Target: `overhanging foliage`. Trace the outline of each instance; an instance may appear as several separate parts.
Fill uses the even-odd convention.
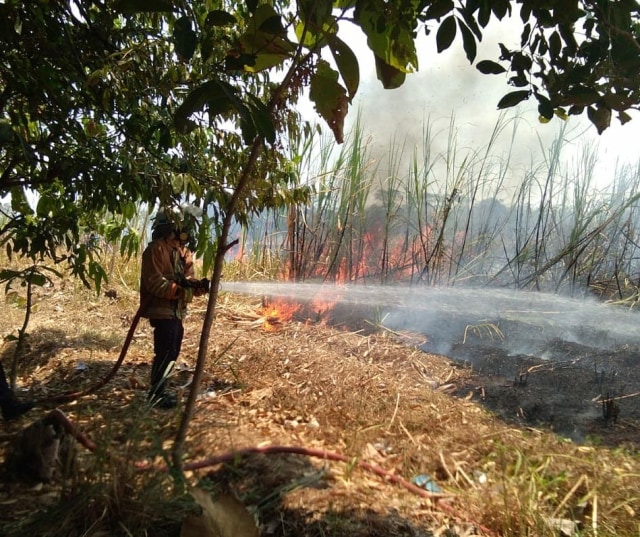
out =
[[[56,249],[80,242],[82,230],[99,228],[106,214],[127,216],[141,204],[166,203],[186,196],[220,211],[235,183],[234,172],[245,166],[243,151],[258,137],[271,149],[260,153],[261,171],[251,178],[251,193],[237,209],[239,220],[262,205],[290,201],[272,197],[280,181],[285,187],[293,178],[281,176],[283,132],[295,137],[296,119],[286,117],[304,86],[309,86],[311,99],[338,141],[342,141],[344,120],[360,80],[357,56],[341,38],[341,26],[348,22],[361,28],[376,62],[378,78],[387,89],[401,85],[408,74],[418,69],[416,38],[420,31],[433,36],[439,53],[460,42],[467,57],[483,73],[504,76],[509,89],[496,106],[507,108],[531,97],[538,101],[541,121],[585,113],[600,133],[609,126],[613,114],[624,124],[640,101],[639,6],[635,1],[606,2],[567,0],[552,3],[470,0],[466,2],[413,0],[355,0],[280,2],[274,4],[128,0],[72,3],[20,2],[13,0],[0,5],[2,60],[0,67],[0,195],[12,195],[13,204],[2,229],[2,241],[15,240],[13,251],[33,257],[51,255]],[[500,44],[500,57],[477,59],[477,46],[486,27],[494,20],[522,26],[519,48]],[[49,239],[30,242],[35,229],[47,229]],[[26,202],[25,191],[37,192],[38,208]],[[64,259],[78,257],[72,250]]]

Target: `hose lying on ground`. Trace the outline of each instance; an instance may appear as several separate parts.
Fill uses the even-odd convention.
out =
[[[270,445],[244,448],[230,451],[198,461],[184,463],[183,471],[192,471],[231,462],[237,462],[244,457],[257,454],[267,455],[272,454],[291,454],[319,458],[324,460],[337,461],[349,464],[353,464],[380,477],[385,481],[400,486],[421,497],[433,500],[435,506],[458,519],[470,523],[488,535],[495,535],[489,529],[472,521],[461,515],[447,500],[454,498],[455,494],[439,492],[432,492],[420,487],[400,476],[372,463],[365,461],[348,457],[339,453],[316,448],[310,448],[298,446]],[[64,431],[91,452],[95,452],[98,448],[93,441],[77,429],[65,414],[60,409],[53,409],[42,421],[56,421]],[[169,471],[169,467],[164,464],[157,464],[145,462],[133,462],[139,472],[152,471]]]
[[[143,311],[146,309],[152,298],[149,294],[141,303],[133,318],[122,348],[119,357],[108,374],[102,379],[95,384],[83,390],[68,392],[61,394],[43,398],[34,402],[38,405],[53,403],[63,403],[72,401],[84,396],[94,393],[108,383],[115,376],[126,356],[131,342]]]

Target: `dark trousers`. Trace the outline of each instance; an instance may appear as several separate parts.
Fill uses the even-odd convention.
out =
[[[151,319],[150,323],[154,330],[154,357],[151,372],[151,387],[149,397],[160,397],[164,392],[166,381],[174,366],[178,358],[181,348],[184,332],[183,324],[181,319]]]
[[[3,368],[0,362],[0,401],[8,400],[13,398],[13,393],[9,385]]]

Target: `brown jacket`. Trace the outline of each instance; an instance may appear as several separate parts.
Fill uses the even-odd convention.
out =
[[[143,253],[142,258],[140,289],[140,298],[143,305],[150,295],[150,302],[141,314],[144,318],[157,319],[184,318],[188,304],[193,299],[193,290],[189,288],[182,288],[176,282],[182,279],[194,278],[194,271],[192,255],[187,248],[180,246],[179,242],[171,236],[157,239],[149,244]]]

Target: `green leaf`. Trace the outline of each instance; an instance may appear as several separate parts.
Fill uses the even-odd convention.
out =
[[[261,26],[269,20],[275,18],[281,17],[271,4],[260,4],[253,15],[253,16],[249,22],[248,27],[249,31],[252,32],[260,31]]]
[[[568,54],[573,55],[575,54],[578,48],[578,44],[571,24],[560,24],[558,28],[561,35],[566,45]]]
[[[43,195],[38,201],[36,208],[36,213],[39,217],[43,217],[45,218],[49,216],[57,213],[60,207],[59,199],[55,199],[48,195]]]
[[[158,12],[173,12],[175,9],[173,1],[169,0],[116,0],[113,5],[113,9],[117,12],[124,13]]]
[[[173,145],[173,139],[171,129],[169,129],[167,125],[162,124],[159,128],[159,133],[160,135],[158,141],[158,146],[161,151],[167,152]]]
[[[609,92],[604,95],[604,102],[607,107],[613,110],[619,111],[623,111],[631,107],[632,103],[630,98],[626,96]]]
[[[240,127],[243,139],[246,145],[250,144],[255,140],[258,135],[258,130],[251,113],[250,109],[243,104],[241,107],[238,107],[238,112],[240,119]]]
[[[233,25],[237,23],[237,19],[231,14],[223,10],[213,10],[209,12],[205,20],[205,24],[209,26],[228,26]]]
[[[356,56],[349,46],[334,34],[328,33],[324,33],[341,76],[346,86],[350,99],[353,99],[359,87],[359,64]]]
[[[238,107],[241,102],[237,97],[234,88],[228,84],[218,79],[213,79],[202,84],[189,93],[181,105],[177,108],[174,119],[176,129],[180,132],[187,132],[189,126],[189,119],[192,114],[201,111],[211,103],[215,103],[215,106],[210,106],[211,113],[218,114],[222,110],[230,110]]]
[[[519,71],[529,71],[531,68],[533,63],[532,58],[528,55],[522,52],[518,52],[513,55],[511,60],[511,64],[512,70]]]
[[[506,72],[505,68],[499,64],[493,61],[489,60],[484,60],[477,63],[476,67],[481,73],[486,74],[501,74]]]
[[[298,0],[297,4],[300,12],[300,19],[305,23],[316,28],[323,28],[332,17],[331,16],[333,4],[331,0]]]
[[[373,4],[365,3],[358,3],[354,16],[355,22],[360,26],[367,36],[367,44],[376,57],[380,58],[384,65],[392,67],[396,71],[400,71],[404,73],[410,73],[418,68],[418,60],[416,52],[411,20],[403,20],[402,24],[388,20],[377,10]],[[384,79],[400,78],[383,75]],[[378,78],[382,80],[380,70],[378,68]]]
[[[581,115],[584,111],[584,106],[574,105],[572,105],[569,109],[568,114],[571,115]]]
[[[298,22],[295,27],[295,33],[298,40],[302,45],[310,49],[317,50],[327,45],[327,42],[325,38],[325,33],[318,33],[308,25],[302,22]]]
[[[443,20],[438,29],[436,36],[437,50],[439,54],[450,47],[456,35],[457,27],[455,17],[452,15]]]
[[[274,15],[269,17],[260,24],[258,30],[272,35],[286,35],[286,31],[282,24],[281,17],[278,15]]]
[[[598,101],[601,97],[598,91],[586,86],[578,85],[568,90],[566,101],[572,105],[583,106],[591,105]]]
[[[0,144],[4,145],[10,143],[14,141],[14,133],[10,123],[4,120],[0,122]]]
[[[628,113],[624,112],[619,112],[618,114],[618,118],[621,124],[623,125],[632,120],[631,116]]]
[[[558,107],[554,109],[554,115],[559,118],[565,121],[569,118],[568,117],[567,113],[564,108],[560,107]]]
[[[519,72],[517,75],[509,78],[508,82],[511,86],[518,87],[528,87],[530,84],[530,80],[523,72]]]
[[[458,19],[457,21],[461,31],[463,40],[463,46],[467,58],[470,63],[474,62],[477,52],[477,47],[475,38],[472,32],[462,20]]]
[[[19,187],[15,187],[11,189],[11,207],[14,212],[19,213],[24,215],[28,215],[33,213],[24,193],[23,189]]]
[[[245,70],[249,72],[257,72],[277,66],[283,63],[285,59],[291,56],[296,51],[296,45],[287,39],[285,34],[281,35],[275,35],[271,33],[274,28],[274,20],[278,19],[280,25],[280,17],[271,5],[261,4],[250,21],[245,32],[239,40],[242,54],[251,54],[255,59],[252,65],[245,65]],[[263,24],[267,24],[268,32],[262,29]]]
[[[248,68],[255,66],[256,60],[256,54],[240,54],[234,53],[232,54],[228,54],[225,58],[225,69],[228,71],[233,71],[238,70],[243,71]]]
[[[610,125],[611,117],[611,110],[605,106],[601,105],[597,105],[596,107],[590,105],[587,109],[587,115],[592,124],[597,128],[598,134],[602,134]]]
[[[498,19],[501,20],[508,14],[510,15],[511,11],[511,4],[509,0],[491,0],[490,5],[491,5],[491,9]]]
[[[523,28],[520,41],[521,47],[525,47],[527,44],[529,40],[531,33],[531,25],[530,23],[526,23]]]
[[[252,57],[252,64],[244,64],[244,70],[251,73],[256,73],[281,65],[290,56],[287,54],[259,53]]]
[[[211,118],[214,118],[218,116],[224,118],[228,118],[233,113],[234,107],[234,100],[228,98],[225,92],[221,91],[219,93],[213,96],[206,102],[206,109]]]
[[[534,93],[534,94],[538,101],[538,111],[541,117],[547,120],[551,120],[553,118],[555,110],[550,100],[545,96],[537,92]]]
[[[342,143],[344,139],[343,131],[344,125],[344,119],[348,110],[348,101],[345,89],[337,82],[338,78],[338,72],[334,71],[326,61],[321,60],[315,73],[311,76],[310,85],[310,98],[315,105],[316,110],[325,120],[333,132],[335,138],[338,143]]]
[[[464,9],[458,8],[457,10],[459,14],[461,14],[467,26],[473,33],[479,42],[482,40],[482,32],[475,18],[469,13],[468,9]]]
[[[170,178],[171,185],[174,193],[179,193],[183,191],[184,183],[182,174],[177,173],[171,175]]]
[[[358,0],[334,0],[333,4],[335,8],[342,10],[349,9],[356,7],[357,1]]]
[[[499,58],[501,60],[508,61],[506,60],[511,61],[512,57],[513,57],[514,53],[507,48],[503,43],[498,43],[499,49],[500,47],[501,54]]]
[[[375,56],[375,60],[377,77],[382,83],[385,89],[394,89],[402,86],[406,78],[406,73],[388,64],[383,60],[377,56]]]
[[[560,36],[558,32],[554,31],[549,38],[549,52],[552,58],[556,59],[560,55],[562,44]]]
[[[96,293],[100,294],[102,283],[108,281],[108,276],[106,272],[102,266],[97,262],[92,260],[89,264],[88,270],[88,274],[91,279],[94,283],[96,288]]]
[[[271,117],[269,110],[262,101],[253,95],[249,94],[248,97],[250,105],[252,118],[258,133],[261,137],[270,143],[274,143],[276,138],[276,130]]]
[[[454,4],[453,0],[436,0],[430,5],[425,14],[425,19],[430,20],[435,19],[439,19],[451,12],[454,8]]]
[[[123,258],[130,259],[133,255],[138,253],[140,249],[140,235],[133,230],[127,229],[125,234],[122,237],[120,243],[120,254]]]
[[[48,272],[59,278],[62,278],[62,273],[51,267],[43,266],[41,268],[42,271]]]
[[[518,90],[507,94],[501,98],[497,106],[498,109],[502,109],[509,108],[515,106],[521,102],[529,97],[529,90]]]
[[[192,29],[191,20],[187,17],[182,17],[176,21],[173,31],[173,35],[176,53],[183,60],[190,60],[194,55],[198,41],[197,33]]]
[[[491,5],[490,0],[481,0],[480,4],[480,8],[478,13],[477,20],[481,27],[485,28],[489,22],[491,15]]]
[[[0,270],[0,282],[3,283],[7,281],[13,280],[21,275],[21,272],[19,271],[8,269],[4,269]]]
[[[26,275],[25,280],[33,285],[39,286],[40,287],[44,286],[47,282],[47,278],[43,274],[36,272],[31,272]]]

